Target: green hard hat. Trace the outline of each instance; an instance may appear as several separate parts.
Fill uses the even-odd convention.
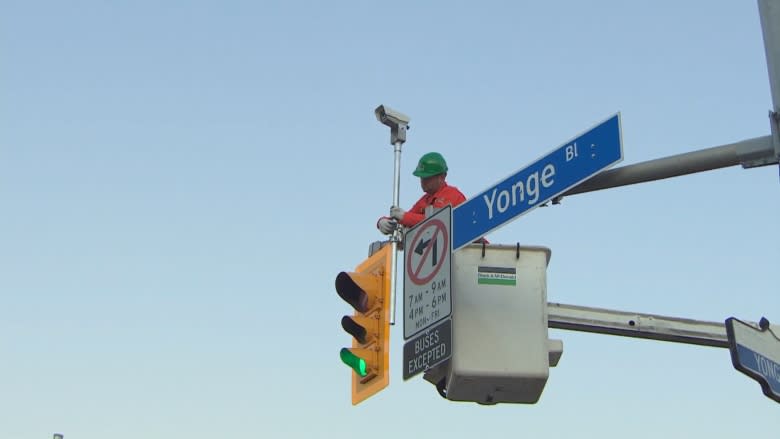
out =
[[[447,172],[448,168],[444,158],[439,152],[430,152],[423,155],[420,159],[416,168],[413,173],[414,176],[425,178],[441,174]]]

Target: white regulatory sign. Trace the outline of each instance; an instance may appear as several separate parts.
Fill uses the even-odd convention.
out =
[[[404,338],[407,339],[425,330],[434,324],[450,316],[451,312],[451,271],[452,245],[451,234],[452,206],[445,206],[407,232],[404,241],[404,287],[403,291],[404,315]]]

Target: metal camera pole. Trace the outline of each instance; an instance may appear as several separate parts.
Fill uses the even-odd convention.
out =
[[[402,146],[406,139],[406,132],[408,128],[409,117],[386,106],[380,105],[375,110],[375,114],[379,122],[391,128],[391,137],[390,142],[394,147],[394,170],[393,193],[393,206],[399,206],[400,168],[400,162]],[[390,237],[391,253],[391,270],[392,274],[390,278],[391,301],[390,306],[390,324],[395,325],[396,305],[396,290],[397,254],[402,235],[399,227],[395,229]]]
[[[780,3],[776,0],[758,0],[758,7],[763,36],[773,108],[769,112],[771,135],[748,139],[728,144],[662,158],[611,169],[603,172],[574,187],[552,201],[555,205],[562,197],[592,191],[657,180],[738,165],[747,168],[779,164],[780,160]]]
[[[780,161],[780,5],[778,2],[769,0],[759,0],[758,5],[764,43],[773,107],[769,113],[771,126],[771,134],[772,144],[774,148],[775,162]]]

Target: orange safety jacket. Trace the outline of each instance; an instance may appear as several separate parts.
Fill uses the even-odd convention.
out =
[[[425,208],[432,205],[436,210],[450,204],[455,207],[464,202],[467,198],[454,186],[450,186],[445,182],[441,188],[433,195],[425,194],[413,205],[411,209],[407,211],[400,222],[403,226],[412,227],[425,219]]]

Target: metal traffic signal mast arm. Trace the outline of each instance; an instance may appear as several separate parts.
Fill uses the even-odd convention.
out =
[[[625,166],[605,171],[576,186],[553,200],[554,205],[565,196],[615,187],[657,180],[727,167],[738,165],[748,168],[779,163],[773,145],[773,136],[764,136],[734,143]]]
[[[557,204],[564,196],[662,179],[738,165],[749,168],[780,163],[780,3],[772,0],[758,0],[759,12],[762,28],[773,107],[769,114],[771,135],[754,138],[734,143],[616,168],[599,174],[555,198],[552,204]]]
[[[727,348],[729,344],[724,323],[701,321],[690,319],[655,315],[555,303],[548,303],[548,327],[552,328],[606,334],[707,346]],[[758,327],[758,324],[751,323],[752,326]]]
[[[733,367],[758,382],[766,396],[780,404],[780,328],[762,317],[758,323],[742,321],[732,317],[726,319],[724,323],[702,321],[680,318],[553,303],[547,303],[548,328],[551,328],[605,334],[706,346],[726,348],[730,351]]]

